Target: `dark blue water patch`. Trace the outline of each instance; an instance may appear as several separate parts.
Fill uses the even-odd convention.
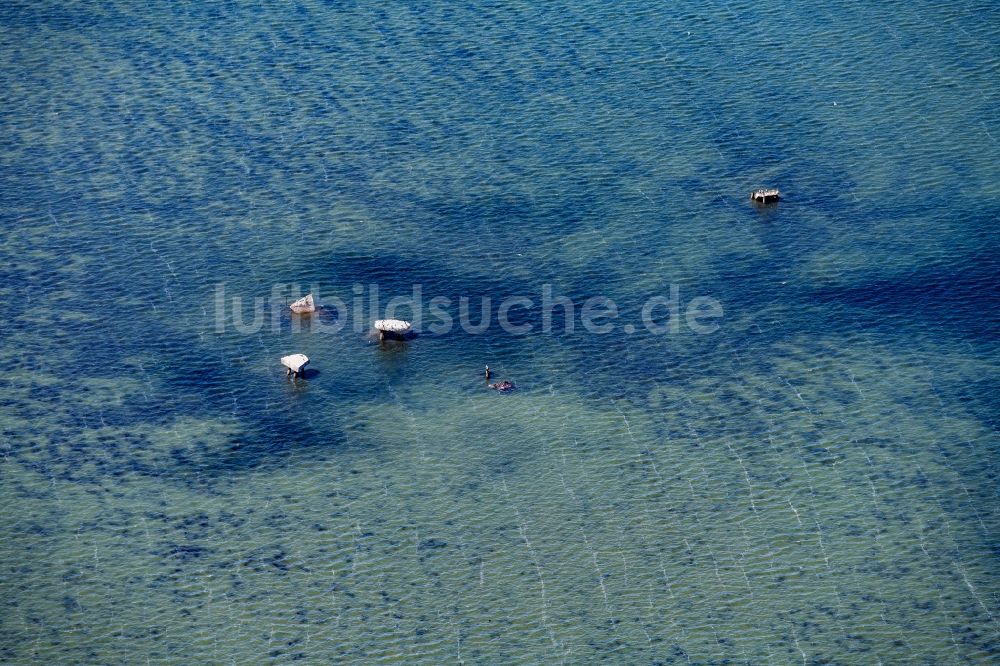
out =
[[[162,471],[161,475],[165,478],[211,488],[216,480],[250,472],[263,472],[284,467],[291,457],[298,459],[314,450],[315,456],[321,458],[333,453],[344,454],[347,441],[340,433],[328,434],[324,428],[313,430],[299,426],[293,418],[257,419],[249,423],[244,431],[228,447],[205,450],[196,457],[187,456],[177,458],[174,463]]]
[[[18,29],[35,31],[46,28],[51,30],[68,32],[80,30],[90,30],[103,25],[108,28],[116,29],[128,22],[128,17],[115,11],[113,6],[105,7],[103,12],[89,11],[82,7],[67,6],[63,3],[49,3],[19,2],[15,1],[5,4],[0,16],[4,25],[11,29]]]
[[[329,292],[338,296],[350,306],[354,296],[351,289],[355,284],[364,286],[365,308],[372,292],[369,285],[377,285],[383,308],[390,298],[398,296],[407,297],[412,295],[414,285],[421,285],[425,300],[441,295],[456,301],[461,295],[477,301],[487,295],[497,302],[510,295],[535,293],[541,285],[504,271],[502,267],[492,274],[484,272],[480,266],[468,271],[457,270],[436,260],[417,256],[381,253],[377,256],[317,251],[307,255],[306,268],[294,277],[304,284],[329,284],[332,277],[339,286],[330,287]],[[488,266],[489,257],[483,256],[482,266]]]
[[[995,433],[1000,432],[1000,379],[990,374],[985,374],[977,378],[961,379],[937,378],[933,381],[934,389],[947,406],[959,409],[977,417],[988,431]],[[978,347],[987,355],[991,357],[1000,356],[1000,344],[989,347]]]
[[[447,542],[443,540],[434,538],[422,540],[418,546],[418,550],[430,550],[444,548],[448,546]]]
[[[160,336],[167,348],[191,350],[192,354],[168,352],[169,367],[182,368],[166,378],[167,386],[187,397],[175,402],[180,411],[200,402],[209,413],[224,413],[235,397],[252,400],[252,395],[243,387],[240,373],[204,380],[217,372],[214,361],[196,360],[207,358],[214,359],[218,353],[201,346],[190,336],[173,337],[169,334]],[[423,280],[439,280],[437,286],[452,287],[458,284],[488,293],[502,288],[511,289],[510,281],[482,280],[478,283],[463,276],[448,278],[444,269],[433,262],[409,261],[397,257],[377,258],[335,256],[331,263],[353,277],[376,276],[388,278],[398,273],[399,266],[409,267],[403,274]],[[623,357],[626,361],[623,371],[610,374],[590,384],[594,393],[607,392],[606,387],[616,386],[615,395],[622,395],[621,386],[634,385],[637,389],[649,380],[661,380],[670,373],[669,361],[649,363],[648,359],[639,364],[629,363],[628,344],[620,339],[608,338],[600,340],[566,341],[570,348],[579,348],[581,358],[600,350],[599,356]],[[148,329],[158,327],[152,318],[146,324],[141,320],[132,322],[136,326],[114,331],[120,353],[125,356],[130,348],[141,348]],[[843,299],[858,307],[869,306],[872,299],[865,289],[858,294],[822,293],[821,299]],[[120,425],[128,421],[128,414],[138,403],[134,400],[121,410],[110,410],[108,417],[113,424]],[[85,350],[104,335],[98,328],[92,334],[79,337],[81,359],[87,357]],[[784,334],[790,336],[820,325],[817,321],[804,321],[785,330]],[[766,289],[757,287],[751,278],[740,285],[752,298],[767,294]],[[875,295],[889,296],[889,303],[898,300],[896,290],[881,285],[872,290]],[[365,390],[353,385],[343,389],[345,397],[365,395]],[[100,372],[103,362],[91,359],[80,370]],[[707,340],[696,346],[710,351],[714,344]],[[884,328],[899,327],[898,320],[881,324]],[[164,415],[172,413],[168,401],[164,406]],[[859,319],[854,317],[848,328],[857,326]],[[528,290],[528,285],[523,284],[516,288]],[[843,321],[838,323],[842,329],[848,323]],[[370,393],[368,397],[376,397],[379,393]],[[886,299],[875,297],[875,303]],[[996,299],[993,293],[987,302]],[[399,287],[408,286],[401,280]]]
[[[884,277],[873,276],[871,280],[857,286],[823,289],[813,292],[812,296],[817,302],[843,304],[890,319],[892,327],[916,322],[929,327],[939,328],[948,335],[996,341],[1000,335],[1000,263],[995,257],[984,262],[978,259],[965,262],[957,262],[935,266],[925,266],[900,276]]]
[[[342,449],[345,440],[328,418],[314,427],[307,423],[301,423],[295,414],[283,410],[259,411],[249,410],[247,419],[240,419],[245,428],[226,442],[214,438],[211,444],[195,439],[179,440],[177,445],[165,450],[155,447],[146,435],[123,433],[95,437],[92,442],[80,439],[80,427],[168,427],[172,420],[180,416],[229,419],[231,412],[201,397],[197,400],[158,404],[152,413],[143,402],[125,410],[116,410],[68,409],[58,411],[59,417],[54,419],[52,410],[46,410],[45,419],[50,425],[38,432],[49,444],[42,449],[35,441],[21,439],[20,433],[15,434],[7,455],[46,477],[91,482],[109,479],[123,480],[130,475],[172,479],[188,484],[202,485],[221,475],[280,464],[291,453],[299,454],[318,447],[324,451]],[[26,417],[31,417],[30,401],[16,404],[16,411]],[[73,394],[72,389],[66,389],[64,396]]]

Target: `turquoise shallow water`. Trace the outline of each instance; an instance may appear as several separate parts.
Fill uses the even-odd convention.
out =
[[[4,663],[647,663],[991,663],[999,647],[998,369],[999,19],[995,4],[766,2],[653,5],[641,3],[6,3],[0,10],[0,322],[2,460],[0,464],[0,660]],[[425,296],[481,298],[527,295],[536,306],[517,315],[533,332],[426,333],[405,344],[377,345],[348,313],[338,333],[329,309],[305,324],[282,313],[251,333],[236,329],[231,298],[240,297],[248,324],[254,297],[287,300],[310,289],[353,306],[354,287],[376,284],[384,302],[420,284]],[[725,310],[715,333],[650,334],[638,319],[643,303],[673,286],[683,301],[709,295]],[[544,284],[575,301],[607,295],[622,311],[611,334],[542,332],[538,305]],[[276,359],[295,350],[313,358],[313,373],[289,383]],[[773,209],[752,207],[745,193],[760,185],[780,185],[786,198]],[[480,373],[484,363],[519,386],[510,396],[487,391]]]

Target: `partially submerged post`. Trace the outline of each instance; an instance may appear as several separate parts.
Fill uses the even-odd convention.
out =
[[[387,339],[405,339],[411,331],[411,323],[406,321],[393,319],[376,320],[373,327],[379,331],[379,337],[380,341]]]
[[[298,353],[282,357],[281,360],[282,365],[287,367],[286,376],[292,375],[299,376],[303,373],[305,366],[310,362],[306,355]]]
[[[750,197],[755,203],[760,203],[765,204],[778,202],[780,198],[780,191],[776,188],[771,188],[769,189],[759,189],[751,192]]]
[[[295,314],[305,314],[314,312],[316,308],[312,294],[307,294],[307,295],[291,303],[289,307]]]

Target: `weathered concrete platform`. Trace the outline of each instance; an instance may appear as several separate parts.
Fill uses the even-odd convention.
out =
[[[309,358],[303,354],[298,353],[285,356],[281,358],[281,364],[287,368],[286,376],[291,375],[300,376],[304,370],[305,366],[309,363]]]

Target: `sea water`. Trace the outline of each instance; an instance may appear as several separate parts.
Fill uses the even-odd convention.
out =
[[[997,412],[1000,14],[995,3],[891,2],[277,2],[9,2],[0,7],[0,405],[0,660],[4,663],[691,663],[989,663],[997,654],[1000,605]],[[368,332],[392,296],[411,296],[418,285],[423,299],[445,298],[452,327],[381,345]],[[584,302],[602,296],[619,308],[609,332],[591,333],[580,321]],[[327,306],[304,320],[279,307],[310,290]],[[722,308],[703,331],[681,319],[696,298]],[[472,334],[457,319],[463,295],[475,324],[483,298],[491,298],[488,329]],[[306,377],[288,380],[277,359],[295,351],[313,359]],[[509,315],[531,331],[511,334],[497,323],[500,302],[525,297]],[[746,199],[753,187],[780,186],[784,200],[764,209]],[[486,388],[484,365],[518,389],[503,395]],[[543,290],[562,302],[544,330]]]

